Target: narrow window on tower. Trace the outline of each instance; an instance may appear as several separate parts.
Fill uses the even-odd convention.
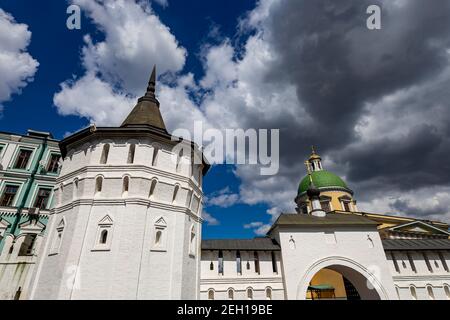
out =
[[[177,172],[179,173],[181,170],[182,163],[183,157],[183,150],[182,148],[177,156],[176,171]]]
[[[157,183],[157,180],[156,179],[152,179],[150,187],[149,195],[149,199],[152,200],[154,199],[155,191]]]
[[[98,224],[96,237],[94,245],[92,251],[109,251],[111,248],[113,232],[113,221],[109,215],[107,215],[101,219]]]
[[[209,291],[208,289],[208,300],[214,300],[214,290],[210,289]]]
[[[103,178],[100,176],[98,176],[95,181],[95,194],[98,195],[102,192]]]
[[[100,162],[100,164],[105,164],[107,163],[110,149],[110,145],[109,144],[105,144],[103,147]]]
[[[63,219],[62,219],[56,228],[50,254],[58,254],[62,241],[63,233],[65,225],[65,223]]]
[[[159,151],[159,147],[155,145],[154,144],[153,149],[152,162],[152,166],[156,166],[157,162],[157,159]]]
[[[194,226],[192,226],[190,236],[190,254],[191,256],[195,256],[196,250],[196,235]]]
[[[127,162],[128,164],[132,164],[134,163],[135,153],[136,145],[134,144],[130,144],[129,149]]]
[[[129,176],[124,176],[123,181],[122,196],[124,197],[128,196],[129,186]]]
[[[167,224],[163,217],[161,217],[155,222],[154,229],[153,242],[151,246],[151,251],[161,252],[165,252],[166,250],[167,242],[166,238],[167,234]]]
[[[179,184],[175,185],[173,194],[172,203],[175,203],[176,201],[177,196],[179,189],[179,185],[177,185]]]

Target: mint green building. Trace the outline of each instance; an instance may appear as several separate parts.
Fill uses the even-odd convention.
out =
[[[51,133],[28,130],[27,135],[22,135],[4,132],[0,132],[0,289],[0,299],[12,298],[4,296],[3,291],[15,292],[15,299],[20,298],[22,290],[30,279],[32,271],[43,236],[48,219],[49,210],[52,206],[55,183],[59,173],[60,163],[60,153],[58,140],[54,139]]]

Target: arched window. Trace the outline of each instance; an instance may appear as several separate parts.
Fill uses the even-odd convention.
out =
[[[427,290],[428,296],[430,300],[434,300],[435,298],[432,286],[430,284],[428,287],[427,285]]]
[[[112,242],[114,225],[112,218],[107,213],[99,222],[96,236],[94,246],[92,250],[95,251],[107,251],[111,250],[111,246]]]
[[[208,300],[214,300],[214,292],[211,288],[208,292]]]
[[[214,265],[212,261],[210,263],[210,269],[211,271],[214,270]]]
[[[54,254],[55,254],[59,253],[60,245],[61,247],[62,237],[65,225],[64,219],[61,219],[61,220],[56,228],[56,232],[54,237],[53,242],[51,249],[51,253]]]
[[[159,147],[155,145],[153,147],[152,165],[152,166],[156,166],[157,162],[157,159],[159,151]]]
[[[158,230],[156,233],[155,240],[155,245],[157,246],[161,245],[162,234],[162,230]]]
[[[122,196],[127,196],[129,189],[129,176],[125,176],[123,179],[123,185],[122,192]]]
[[[265,292],[266,294],[266,300],[272,300],[272,289],[270,288],[266,288]]]
[[[234,290],[231,288],[229,288],[228,291],[228,299],[230,300],[234,300]]]
[[[167,224],[163,217],[159,217],[161,218],[158,218],[154,225],[154,233],[152,246],[151,250],[154,251],[160,251],[158,252],[166,251],[167,243]]]
[[[149,194],[149,198],[152,199],[153,199],[155,190],[157,184],[157,180],[155,179],[154,178],[151,182]]]
[[[103,148],[100,161],[101,164],[105,164],[107,163],[110,147],[110,145],[109,144],[105,144],[103,147]]]
[[[107,242],[108,232],[107,230],[103,230],[101,233],[99,241],[100,244],[106,244]]]
[[[175,203],[176,199],[179,189],[179,185],[175,185],[173,196],[172,203]]]
[[[135,153],[136,145],[134,144],[130,144],[129,149],[127,161],[128,164],[130,164],[134,163]]]
[[[100,176],[99,175],[96,179],[95,189],[95,193],[97,194],[101,192],[102,190],[103,178]]]
[[[249,300],[253,300],[253,290],[252,288],[248,288],[247,291],[247,299]]]
[[[417,300],[417,295],[416,290],[414,286],[410,286],[410,290],[411,296],[413,300]]]
[[[75,178],[73,181],[73,197],[74,199],[78,198],[78,186],[79,182],[78,178]]]
[[[444,291],[448,300],[450,300],[450,286],[446,284],[444,286]]]
[[[176,171],[177,173],[181,171],[183,156],[183,150],[182,148],[177,156],[176,161]]]

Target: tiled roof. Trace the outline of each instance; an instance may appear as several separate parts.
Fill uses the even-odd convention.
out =
[[[386,239],[381,241],[385,250],[450,250],[450,239]]]
[[[280,250],[280,246],[273,239],[266,237],[262,238],[244,239],[232,239],[202,240],[202,250],[267,250],[269,251]]]

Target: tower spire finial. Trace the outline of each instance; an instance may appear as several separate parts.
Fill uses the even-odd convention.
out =
[[[145,96],[148,97],[154,97],[155,95],[156,77],[156,65],[153,65],[152,73],[148,82],[147,88],[147,92],[145,92]]]
[[[154,65],[152,71],[148,84],[147,89],[145,95],[145,96],[149,97],[148,96],[154,97],[155,95],[156,77],[156,65]]]

